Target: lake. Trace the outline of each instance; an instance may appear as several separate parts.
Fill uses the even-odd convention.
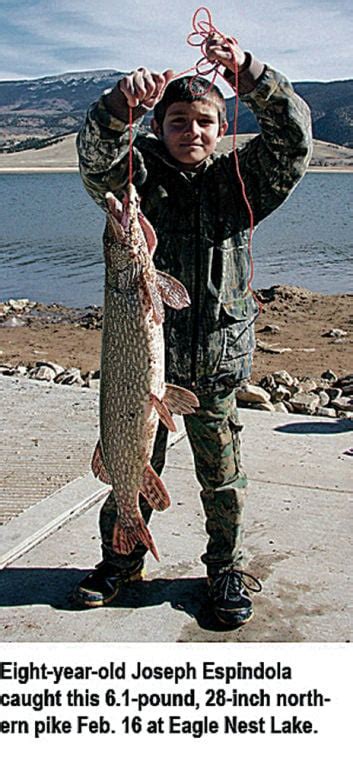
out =
[[[0,301],[24,297],[44,303],[60,303],[70,306],[102,305],[104,274],[101,237],[104,225],[104,214],[87,195],[77,173],[35,173],[13,174],[0,174],[1,210],[0,247]],[[353,292],[353,222],[352,203],[353,173],[308,173],[302,182],[282,207],[261,223],[254,236],[253,249],[255,272],[253,283],[254,288],[270,287],[275,284],[291,284],[328,294]]]

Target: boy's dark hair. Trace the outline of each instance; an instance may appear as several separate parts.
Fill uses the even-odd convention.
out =
[[[154,109],[154,118],[161,129],[168,107],[175,102],[184,102],[191,103],[195,101],[204,100],[210,101],[216,105],[218,111],[220,126],[226,121],[227,117],[225,100],[219,88],[214,84],[210,86],[210,82],[206,78],[199,76],[194,78],[189,76],[184,76],[170,82],[167,86],[161,99],[156,105]]]

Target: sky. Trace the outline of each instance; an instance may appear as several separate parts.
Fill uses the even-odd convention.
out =
[[[191,21],[198,4],[188,0],[113,0],[103,3],[94,0],[0,0],[0,80],[30,79],[72,72],[96,69],[115,69],[126,72],[143,65],[156,71],[172,68],[179,73],[193,65],[200,56],[199,49],[188,46],[186,39],[191,29]],[[293,81],[319,80],[324,81],[353,78],[353,0],[249,0],[241,2],[225,0],[210,0],[209,8],[215,26],[224,34],[234,36],[243,48],[252,52],[261,60],[284,72]]]

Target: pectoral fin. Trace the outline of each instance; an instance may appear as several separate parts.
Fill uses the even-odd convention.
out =
[[[166,384],[166,389],[163,401],[171,413],[182,414],[180,415],[194,413],[195,409],[199,407],[199,402],[197,396],[192,391],[175,385]]]
[[[175,423],[172,417],[168,407],[164,399],[160,400],[155,394],[151,393],[150,396],[152,402],[161,420],[168,430],[172,432],[176,432],[177,430]]]
[[[171,275],[157,270],[157,284],[163,301],[169,306],[177,310],[179,310],[190,305],[191,303],[189,295],[184,285]]]

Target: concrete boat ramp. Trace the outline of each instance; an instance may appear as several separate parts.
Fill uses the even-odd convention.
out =
[[[94,391],[48,385],[20,378],[0,377],[1,412],[3,429],[0,473],[3,486],[3,524],[0,530],[0,637],[3,642],[344,642],[352,641],[352,592],[353,458],[348,452],[353,445],[353,420],[336,420],[241,409],[243,457],[250,482],[245,524],[246,569],[262,581],[263,591],[254,595],[255,615],[247,625],[237,630],[227,630],[217,623],[208,609],[204,568],[199,558],[205,546],[204,520],[189,445],[182,426],[171,438],[164,480],[172,497],[172,508],[153,517],[152,530],[161,558],[160,564],[148,555],[146,580],[129,585],[114,603],[103,609],[80,609],[72,603],[71,592],[76,583],[101,559],[96,516],[107,490],[89,474],[90,456],[98,433],[97,395]]]

